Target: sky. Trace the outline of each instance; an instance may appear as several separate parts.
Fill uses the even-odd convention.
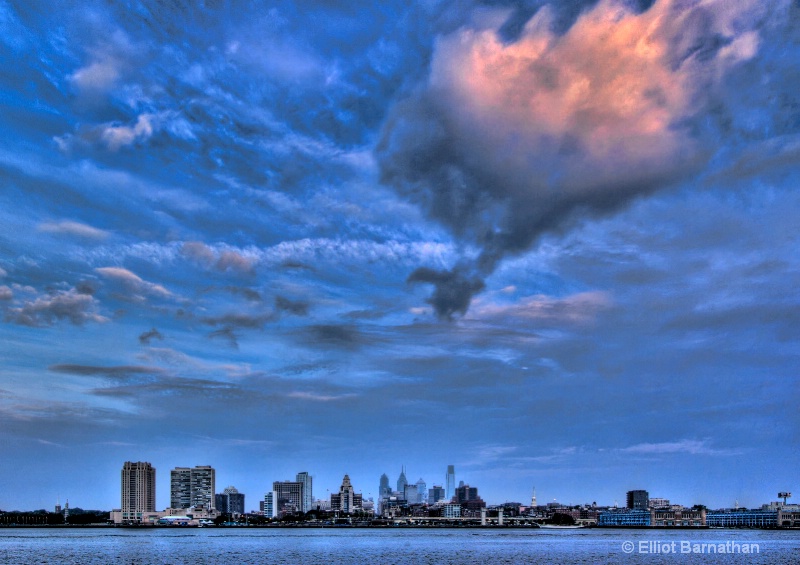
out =
[[[443,483],[448,464],[489,503],[528,502],[535,486],[538,502],[624,504],[626,490],[641,489],[683,505],[760,506],[784,490],[798,491],[800,400],[800,2],[779,0],[691,0],[326,2],[136,2],[0,3],[0,510],[51,508],[57,503],[108,510],[120,506],[120,472],[124,461],[149,461],[157,468],[157,507],[169,505],[169,469],[212,464],[218,491],[233,484],[253,510],[272,482],[311,472],[316,499],[338,490],[345,472],[364,497],[376,496],[381,473],[394,484],[404,464],[410,482]]]

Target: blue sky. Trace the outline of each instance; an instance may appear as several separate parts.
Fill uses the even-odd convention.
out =
[[[689,505],[758,505],[798,486],[798,382],[800,163],[800,6],[795,2],[563,1],[206,3],[186,9],[155,3],[0,3],[0,129],[0,509],[51,508],[58,496],[86,509],[119,506],[119,473],[124,461],[151,461],[158,470],[158,507],[169,504],[169,468],[210,464],[217,469],[217,490],[235,484],[253,509],[271,482],[311,472],[317,498],[337,489],[345,472],[364,495],[375,495],[381,472],[441,485],[448,463],[489,502],[526,501],[535,485],[539,501],[612,504],[633,488]]]

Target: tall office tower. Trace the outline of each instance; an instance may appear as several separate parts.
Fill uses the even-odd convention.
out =
[[[451,500],[455,493],[455,476],[454,465],[448,465],[447,470],[445,484],[445,495],[448,500]]]
[[[389,485],[389,478],[385,473],[381,475],[380,480],[378,494],[379,492],[379,498],[382,497],[391,495],[391,489]]]
[[[649,508],[649,493],[645,490],[634,490],[627,492],[627,508],[631,509],[648,510]]]
[[[303,483],[295,481],[275,481],[273,484],[273,491],[277,494],[274,502],[277,508],[278,515],[281,516],[298,512],[302,512],[303,504]]]
[[[306,472],[301,472],[296,474],[296,481],[303,484],[302,512],[308,512],[313,509],[312,477]]]
[[[155,512],[155,505],[156,471],[149,462],[125,462],[121,472],[121,501],[122,521],[128,523],[141,521],[142,513],[147,512]]]
[[[533,489],[531,501],[531,506],[532,508],[536,508],[537,507],[537,503],[535,487],[533,487]]]
[[[210,466],[197,466],[193,468],[183,467],[177,467],[171,471],[170,507],[175,508],[189,508],[199,506],[215,508],[215,470]]]
[[[408,504],[417,504],[419,499],[419,495],[416,484],[407,484],[405,487],[403,496]]]
[[[422,503],[426,502],[427,496],[427,486],[425,480],[421,478],[416,482],[418,497],[416,501],[418,503]]]
[[[244,501],[245,497],[243,493],[239,493],[235,487],[231,486],[224,489],[223,493],[215,495],[215,503],[214,507],[221,512],[233,514],[245,514],[245,505]]]
[[[363,508],[363,499],[361,494],[355,493],[350,481],[349,475],[345,474],[339,493],[331,493],[331,510],[349,513]]]
[[[408,484],[405,473],[405,468],[403,465],[401,468],[401,473],[397,481],[397,492],[404,493],[406,485]]]

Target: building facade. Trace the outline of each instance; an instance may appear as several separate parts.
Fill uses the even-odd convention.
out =
[[[441,500],[445,500],[445,489],[440,485],[434,485],[428,492],[428,504],[433,505]]]
[[[264,498],[263,507],[263,512],[265,517],[270,518],[278,518],[277,494],[274,490],[266,493]]]
[[[345,474],[339,493],[331,493],[331,510],[346,513],[351,513],[362,509],[363,505],[362,495],[354,492],[354,489],[350,481],[349,475]]]
[[[405,488],[408,483],[405,472],[405,468],[403,465],[401,468],[401,472],[399,476],[396,484],[397,488],[397,492],[401,493],[405,493]]]
[[[215,508],[223,513],[236,514],[245,514],[245,496],[243,493],[239,493],[235,487],[229,486],[221,493],[215,495]]]
[[[276,494],[276,498],[275,503],[277,507],[278,516],[282,517],[286,515],[303,511],[303,483],[295,481],[277,481],[273,483],[273,490]]]
[[[455,476],[454,465],[448,465],[445,480],[445,496],[448,500],[452,499],[455,493]]]
[[[210,466],[197,466],[192,468],[186,467],[177,467],[171,471],[170,508],[189,508],[199,506],[210,508],[214,508],[216,503],[215,494],[215,469]]]
[[[296,474],[296,482],[303,484],[303,489],[302,506],[301,511],[305,513],[313,509],[312,477],[310,476],[308,472],[301,472]]]
[[[121,520],[126,523],[140,523],[144,513],[155,511],[156,489],[156,469],[148,462],[129,462],[124,462],[121,474]]]
[[[626,493],[627,507],[629,509],[644,510],[648,510],[650,506],[649,501],[649,493],[645,490],[633,490]]]

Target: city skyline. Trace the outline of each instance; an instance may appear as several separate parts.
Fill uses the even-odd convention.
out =
[[[376,497],[382,472],[393,488],[403,467],[409,485],[478,486],[484,501],[528,501],[535,485],[540,501],[623,503],[623,493],[645,487],[653,496],[717,507],[759,505],[780,490],[797,491],[800,384],[800,166],[800,5],[794,1],[579,0],[574,2],[494,0],[352,4],[309,0],[187,6],[141,0],[123,6],[98,0],[49,6],[0,0],[0,57],[8,63],[0,80],[0,420],[0,508],[51,508],[59,497],[74,506],[104,508],[119,500],[120,462],[148,461],[157,469],[156,504],[168,505],[170,468],[210,464],[220,485],[235,485],[253,507],[274,482],[312,475],[315,497],[340,490],[345,473],[365,498]],[[447,484],[446,465],[455,465],[457,484]]]

